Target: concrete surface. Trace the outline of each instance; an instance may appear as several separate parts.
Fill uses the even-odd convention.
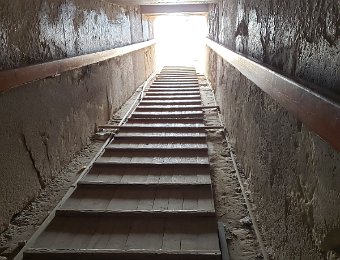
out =
[[[335,151],[294,117],[231,66],[209,50],[208,57],[208,77],[215,87],[217,101],[221,108],[225,124],[235,146],[239,160],[244,168],[258,216],[262,234],[273,259],[339,259],[340,248],[340,153]],[[232,49],[242,52],[279,69],[292,76],[297,76],[318,84],[322,88],[329,90],[336,94],[340,92],[339,75],[339,31],[334,29],[339,22],[338,7],[336,1],[255,1],[234,1],[223,1],[220,5],[212,6],[210,13],[210,37]]]
[[[134,91],[154,70],[154,47],[65,73],[58,77],[43,80],[0,94],[0,139],[1,147],[0,166],[0,231],[5,230],[10,220],[38,195],[59,172],[74,156],[78,152],[87,145],[98,124],[105,123],[120,106],[132,95]],[[152,25],[140,15],[139,8],[118,6],[102,1],[89,2],[85,1],[34,1],[28,5],[22,1],[0,1],[0,68],[5,69],[107,49],[153,38]]]

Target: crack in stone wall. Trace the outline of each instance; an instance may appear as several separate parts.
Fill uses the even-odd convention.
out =
[[[26,138],[24,134],[21,134],[22,144],[23,142],[24,147],[28,154],[34,168],[36,172],[37,177],[41,188],[43,189],[47,186],[46,185],[43,178],[41,171],[39,170],[35,160],[32,153],[31,149],[30,149],[26,140]]]

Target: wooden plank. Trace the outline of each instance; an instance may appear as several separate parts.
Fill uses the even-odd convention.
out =
[[[206,165],[209,163],[207,158],[203,156],[202,157],[192,156],[181,157],[179,156],[173,156],[169,157],[163,156],[141,156],[137,157],[130,157],[131,164],[137,165],[146,164],[152,164],[157,165],[161,164],[168,165],[179,164],[186,165],[190,164],[195,165],[199,164],[200,165]],[[120,157],[100,157],[102,158],[98,159],[96,163],[113,165],[115,164],[124,163],[126,163],[121,161]],[[197,158],[199,158],[199,163],[197,163]]]
[[[187,89],[191,88],[195,88],[200,86],[197,84],[174,84],[176,85],[160,83],[158,84],[153,84],[149,87],[152,89],[153,88],[162,88],[166,89],[173,88],[180,88],[184,89],[189,88]]]
[[[83,181],[78,183],[78,186],[82,186],[88,188],[94,188],[96,189],[100,187],[104,187],[108,188],[109,187],[114,188],[130,186],[132,188],[147,187],[145,186],[152,188],[165,188],[169,189],[188,188],[195,188],[199,189],[203,187],[210,187],[212,183],[202,183],[182,182],[178,182],[160,183],[157,179],[157,183],[156,181],[147,183],[148,182],[144,183],[133,182],[125,183],[119,182],[121,183],[105,182],[88,182]]]
[[[201,93],[197,90],[198,91],[193,90],[195,91],[183,91],[179,92],[175,91],[157,91],[159,92],[153,91],[146,91],[145,93],[145,97],[159,96],[166,95],[171,95],[175,96],[180,95],[198,95]]]
[[[148,169],[148,176],[146,182],[146,183],[150,185],[152,184],[156,186],[154,187],[158,187],[158,185],[162,185],[161,187],[165,187],[163,185],[164,184],[159,182],[160,176],[159,169],[155,168],[152,168],[154,167]]]
[[[58,260],[62,259],[71,260],[77,259],[88,260],[110,260],[114,259],[125,260],[142,260],[140,259],[157,260],[161,259],[164,260],[221,260],[221,253],[217,250],[211,250],[209,251],[205,250],[189,251],[159,250],[155,251],[145,250],[126,250],[104,249],[96,249],[76,250],[54,249],[49,250],[47,249],[31,249],[26,251],[24,255],[24,260]]]
[[[51,244],[53,246],[54,241],[61,235],[59,231],[60,227],[60,223],[53,221],[49,226],[49,232],[43,232],[38,238],[36,242],[35,240],[35,247],[38,248],[50,248]],[[66,228],[70,230],[72,227],[72,225],[67,225]]]
[[[75,233],[77,236],[80,225],[80,222],[66,222],[56,221],[57,223],[58,228],[56,228],[50,235],[50,232],[43,232],[50,236],[50,238],[42,238],[48,243],[45,248],[58,248],[73,249],[72,244],[75,239]],[[40,236],[35,246],[37,247],[41,242],[40,243],[41,239]],[[60,230],[64,230],[61,233]]]
[[[191,146],[183,144],[184,143],[177,143],[179,144],[166,147],[162,144],[155,144],[151,145],[147,144],[141,147],[134,146],[125,148],[123,147],[115,147],[112,143],[109,147],[108,145],[105,152],[102,157],[119,156],[125,155],[128,156],[138,156],[142,155],[145,156],[149,156],[149,154],[156,154],[159,156],[165,156],[169,157],[176,156],[187,156],[202,155],[207,156],[207,152],[208,150],[207,146],[203,146],[199,147],[191,144]]]
[[[181,248],[179,248],[183,251],[192,250],[198,250],[200,249],[198,244],[197,241],[199,230],[199,228],[195,225],[194,221],[193,221],[189,223],[185,222],[179,223],[179,224],[184,231],[184,232],[181,233]]]
[[[81,208],[81,202],[84,196],[86,196],[87,192],[88,191],[84,190],[76,189],[72,194],[61,206],[61,208],[66,209],[76,209]]]
[[[172,100],[174,101],[168,100],[158,100],[154,101],[150,100],[142,100],[140,103],[140,105],[183,105],[201,105],[201,100],[188,100],[182,99],[184,100]]]
[[[155,143],[143,143],[139,142],[129,143],[126,144],[121,142],[120,143],[116,142],[118,143],[113,143],[105,149],[110,150],[110,149],[127,151],[130,149],[137,150],[135,149],[144,150],[157,150],[161,149],[172,150],[182,149],[189,150],[207,150],[208,148],[206,144],[188,143],[163,142]]]
[[[202,128],[205,126],[204,123],[204,119],[202,118],[130,118],[124,126],[131,126],[138,125],[142,126],[143,125],[147,125],[151,126],[159,124],[159,126],[164,127],[166,127],[163,125],[172,125],[181,127],[182,124],[183,128],[185,126],[191,126],[193,127],[198,126]]]
[[[120,182],[125,173],[126,169],[117,165],[117,167],[113,168],[103,167],[102,165],[94,163],[94,165],[90,172],[81,180],[84,181],[103,181]],[[95,179],[91,177],[90,178],[88,177],[92,175],[93,172],[96,176],[97,177]]]
[[[172,189],[170,189],[169,192],[169,197],[168,210],[183,210],[183,190],[181,189],[176,189],[178,190]]]
[[[173,232],[173,225],[171,222],[167,221],[164,226],[164,234],[162,240],[162,250],[169,251],[180,251],[181,245],[181,234],[176,232]]]
[[[303,81],[299,79],[299,82],[282,75],[273,69],[256,62],[246,57],[236,53],[219,44],[207,39],[207,45],[215,52],[225,60],[231,64],[241,72],[246,77],[253,82],[282,106],[294,115],[310,129],[331,145],[335,150],[340,151],[340,110],[339,97],[331,93],[326,93],[322,88]]]
[[[140,169],[140,167],[126,167],[126,171],[123,177],[120,182],[125,183],[133,183],[135,182],[140,183],[147,182],[148,169]]]
[[[132,223],[127,219],[124,219],[124,221],[120,222],[117,221],[116,226],[114,230],[112,230],[112,233],[114,233],[114,236],[111,235],[106,246],[106,249],[117,249],[124,250],[126,247],[126,242],[129,236],[129,233],[132,227]]]
[[[162,246],[164,219],[155,219],[152,221],[146,221],[146,219],[138,218],[132,223],[132,227],[126,242],[125,249],[133,249],[154,250],[160,250]]]
[[[54,77],[64,72],[76,69],[85,66],[96,63],[116,57],[124,55],[131,52],[146,48],[155,44],[154,40],[144,42],[130,45],[124,47],[116,48],[110,50],[88,54],[83,55],[75,57],[34,65],[24,67],[5,71],[0,71],[0,93],[28,83],[50,77]]]
[[[184,113],[171,112],[163,113],[159,112],[161,113],[148,112],[150,113],[144,112],[136,112],[130,117],[133,118],[203,118],[203,113],[196,113],[192,112]]]
[[[169,183],[171,182],[174,170],[174,168],[170,166],[170,167],[165,168],[164,167],[160,173],[160,177],[159,182],[162,183]]]
[[[168,189],[164,189],[158,188],[156,194],[155,199],[153,207],[153,210],[159,210],[164,211],[168,209],[169,199],[169,191]],[[162,181],[160,180],[160,182],[164,182]],[[169,212],[171,212],[170,210]]]
[[[133,210],[137,210],[140,198],[139,197],[139,192],[141,191],[134,189],[130,189],[127,187],[124,189],[116,189],[115,194],[115,196],[111,199],[109,204],[108,207],[111,211],[110,212],[113,214],[120,214],[116,212],[124,213],[123,210],[129,210],[129,211]],[[109,211],[105,211],[104,214],[107,214]],[[124,179],[125,175],[123,178]]]
[[[141,105],[136,108],[136,111],[145,110],[149,110],[147,111],[154,110],[187,110],[196,111],[196,110],[200,111],[204,109],[213,109],[220,108],[217,106],[210,106],[192,105],[162,105],[164,106],[158,105],[145,106]]]
[[[197,209],[200,210],[215,211],[214,207],[212,190],[210,189],[208,189],[204,188],[206,189],[197,190],[196,193],[198,193]]]
[[[193,133],[205,133],[206,126],[196,126],[192,127],[186,126],[180,127],[174,126],[176,127],[165,127],[161,126],[157,127],[151,127],[147,125],[143,126],[132,126],[126,125],[128,126],[122,126],[117,128],[120,129],[118,136],[122,133],[129,131],[134,132],[141,132],[145,131],[156,132],[175,133],[182,133],[186,132]],[[210,127],[207,129],[212,128],[216,126],[214,126]],[[197,115],[202,115],[198,113]]]
[[[197,190],[189,189],[183,191],[183,210],[198,210],[198,203]]]
[[[125,140],[130,138],[136,140],[142,140],[147,139],[151,141],[153,140],[151,139],[163,139],[167,140],[170,139],[174,139],[176,143],[176,139],[182,140],[186,140],[186,142],[191,142],[190,139],[194,143],[197,139],[199,143],[201,140],[205,140],[206,136],[204,132],[199,135],[195,135],[197,134],[191,136],[187,134],[188,133],[181,135],[183,134],[178,133],[175,135],[169,136],[163,135],[165,136],[156,135],[145,133],[132,134],[124,133],[124,136],[123,134],[119,134],[115,136],[115,140],[123,140],[122,143]]]
[[[56,216],[80,217],[85,216],[110,216],[114,217],[121,216],[127,216],[136,215],[153,217],[154,216],[174,216],[179,215],[184,217],[201,216],[214,216],[215,214],[210,202],[211,198],[206,196],[206,194],[200,194],[203,192],[208,193],[203,189],[190,189],[192,197],[188,196],[187,192],[179,188],[178,189],[158,188],[138,188],[133,190],[127,186],[126,187],[113,190],[111,196],[106,198],[106,205],[101,207],[83,204],[72,208],[63,206],[56,212]],[[195,199],[200,201],[202,207],[198,208],[198,203],[191,203]],[[93,198],[96,198],[95,194],[93,194]],[[182,196],[184,191],[185,197]]]
[[[147,93],[162,91],[176,91],[180,92],[193,91],[199,91],[199,87],[197,86],[198,87],[181,88],[176,87],[166,88],[162,87],[164,88],[151,87],[145,90],[144,92]]]
[[[199,80],[195,77],[190,78],[187,76],[188,77],[183,76],[181,77],[179,76],[175,77],[165,76],[161,76],[163,77],[156,79],[158,80],[152,81],[160,84],[164,83],[165,84],[169,82],[171,83],[175,83],[175,82],[181,85],[183,83],[184,83],[183,85],[193,84],[198,86],[199,82]]]
[[[92,236],[90,240],[88,245],[87,250],[102,250],[107,248],[107,245],[112,233],[114,233],[115,228],[116,229],[116,225],[104,226],[105,225],[99,225],[95,230],[95,232]],[[124,226],[125,223],[120,223],[123,224],[118,227],[117,228],[121,227],[125,227]],[[83,248],[82,251],[84,250]]]
[[[146,96],[142,99],[145,100],[169,100],[167,99],[174,100],[198,100],[200,99],[200,95],[168,95],[162,96],[159,95],[155,96]]]
[[[190,87],[189,86],[197,87],[199,83],[199,81],[197,80],[183,81],[177,80],[179,81],[153,81],[151,85],[152,86],[166,86],[168,85],[170,87],[179,86],[183,87],[182,86]]]
[[[197,156],[202,157],[207,157],[207,147],[186,147],[182,144],[179,144],[178,147],[159,147],[153,146],[145,147],[137,148],[139,147],[125,148],[115,148],[111,146],[108,148],[106,150],[102,157],[99,160],[103,158],[116,157],[126,156],[127,158],[136,157],[167,157],[170,159],[173,157],[193,157]]]
[[[200,229],[200,232],[198,232],[197,237],[197,242],[200,246],[199,247],[200,250],[207,250],[212,249],[219,250],[219,238],[216,234],[216,230],[218,230],[217,224],[216,220],[214,221],[209,221],[204,224]]]
[[[171,74],[164,72],[163,73],[157,74],[156,77],[159,78],[167,77],[172,78],[190,78],[197,79],[198,74],[196,72],[192,72],[188,74],[190,75],[185,74],[187,75],[182,75],[180,74],[178,75],[174,73],[169,73]]]
[[[142,125],[133,125],[127,124],[123,126],[106,125],[100,126],[98,126],[98,128],[107,129],[121,129],[121,131],[132,130],[137,130],[141,131],[146,130],[152,130],[153,132],[161,130],[162,131],[171,132],[186,131],[184,130],[191,131],[191,132],[196,131],[208,129],[224,129],[224,126],[218,126],[220,125],[215,126],[195,125],[189,126],[191,125],[173,125],[175,126],[169,125],[169,126],[162,124],[164,125],[146,125],[148,124]],[[191,117],[196,119],[198,119],[202,118],[200,113],[198,113]],[[184,117],[170,117],[168,118],[173,118],[181,120],[184,119],[188,119]],[[155,119],[169,119],[166,117],[155,117]],[[132,118],[134,119],[138,118],[143,119],[146,117],[142,117],[144,115],[141,115],[141,117]],[[168,114],[169,115],[177,116],[176,115],[176,113],[171,113],[173,114]],[[185,114],[183,115],[187,115],[189,114]],[[121,133],[120,131],[118,134]],[[167,114],[164,114],[166,116]],[[146,112],[145,115],[147,114]]]
[[[154,202],[156,195],[156,189],[152,189],[148,188],[147,189],[143,189],[140,194],[140,202],[137,208],[139,210],[152,210],[153,208]]]
[[[188,81],[182,80],[157,80],[152,83],[152,86],[164,85],[168,85],[173,87],[174,86],[183,86],[194,85],[198,86],[198,80],[192,80]]]
[[[72,239],[72,243],[69,244],[69,248],[76,249],[86,249],[90,245],[92,238],[95,234],[97,227],[93,225],[89,225],[91,226],[87,226],[85,230],[84,227],[81,231],[77,230],[75,232],[76,236],[75,234],[73,241]]]
[[[180,71],[176,70],[178,71],[170,70],[162,70],[161,72],[157,74],[157,76],[166,75],[181,75],[185,74],[185,76],[194,77],[192,78],[197,78],[197,74],[198,75],[196,71],[194,70],[182,70]]]
[[[81,199],[77,207],[84,209],[98,209],[98,210],[102,209],[106,209],[110,201],[109,198],[111,197],[109,193],[107,191],[103,190],[97,190],[96,192],[96,196],[92,196],[92,194],[91,190],[83,190],[83,194],[81,195]],[[67,199],[66,204],[69,203]]]

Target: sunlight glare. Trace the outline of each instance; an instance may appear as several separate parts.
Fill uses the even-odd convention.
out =
[[[207,34],[207,18],[203,15],[179,15],[163,15],[155,18],[154,29],[154,36],[157,41],[156,50],[156,57],[157,69],[161,68],[165,65],[194,66],[196,67],[198,72],[203,73],[205,64],[205,38]]]

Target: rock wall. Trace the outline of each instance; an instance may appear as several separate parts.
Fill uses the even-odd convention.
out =
[[[207,74],[215,89],[217,101],[221,108],[225,124],[233,142],[239,159],[243,165],[260,224],[262,234],[268,247],[268,251],[274,259],[336,259],[340,252],[340,155],[314,133],[310,131],[292,115],[229,64],[208,49],[208,63]],[[223,0],[220,4],[211,6],[209,18],[209,37],[233,50],[246,54],[293,77],[299,77],[314,83],[336,95],[340,93],[340,72],[339,3],[330,0],[300,1],[285,0],[281,1],[249,1]]]
[[[123,104],[154,70],[154,46],[120,57],[64,73],[57,77],[38,81],[0,94],[0,141],[1,145],[0,168],[0,231],[4,230],[13,216],[25,207],[73,157],[79,151],[87,144],[97,125],[105,123],[118,108]],[[143,41],[153,38],[152,23],[141,15],[138,7],[127,7],[115,5],[102,1],[51,1],[41,0],[28,2],[19,0],[9,1],[0,0],[0,69],[6,69],[99,51]]]
[[[106,1],[101,0],[93,1],[71,0],[56,0],[52,1],[44,0],[40,0],[25,2],[18,0],[0,0],[0,70],[10,69],[15,67],[85,54],[123,46],[133,43],[141,42],[153,38],[152,25],[142,16],[138,7],[131,7],[115,5]]]
[[[223,44],[229,48],[245,54],[274,67],[291,76],[299,77],[340,94],[340,18],[340,11],[339,2],[335,0],[313,0],[309,1],[301,0],[267,0],[263,1],[249,0],[228,1],[224,0],[218,5],[212,5],[209,16],[209,37]]]

